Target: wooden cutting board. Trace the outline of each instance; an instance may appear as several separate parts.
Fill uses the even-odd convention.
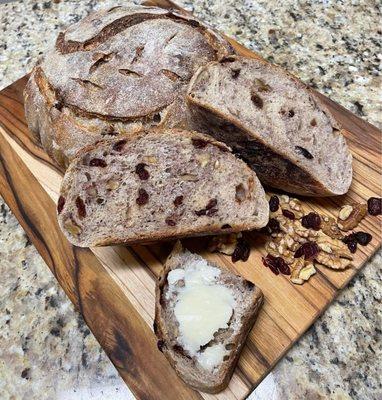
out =
[[[373,241],[366,247],[360,247],[355,256],[354,267],[338,273],[323,267],[318,267],[318,273],[302,286],[292,285],[286,276],[277,276],[262,266],[261,257],[264,253],[264,238],[254,232],[247,235],[252,247],[249,261],[232,264],[229,257],[219,254],[209,254],[203,250],[205,240],[193,239],[185,242],[189,248],[195,249],[208,258],[228,267],[259,285],[265,296],[265,303],[245,347],[229,387],[219,395],[207,395],[190,390],[178,378],[156,346],[156,340],[152,330],[155,282],[172,244],[161,244],[150,246],[112,246],[103,248],[83,249],[71,246],[61,233],[56,220],[55,203],[57,199],[62,174],[28,131],[24,117],[22,92],[27,80],[26,76],[0,92],[0,193],[11,209],[67,294],[136,397],[140,399],[243,399],[253,390],[286,352],[322,313],[340,291],[379,247],[382,241],[381,217],[366,216],[358,228],[373,234]],[[346,136],[354,157],[354,180],[348,195],[329,199],[303,200],[307,208],[333,216],[340,206],[351,201],[364,202],[371,196],[381,196],[381,132],[322,95],[323,100],[348,132]],[[252,57],[258,56],[231,40],[238,53]],[[168,1],[160,1],[161,6],[169,6]]]

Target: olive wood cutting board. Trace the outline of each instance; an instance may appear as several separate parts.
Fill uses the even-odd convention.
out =
[[[318,266],[318,273],[302,286],[293,285],[284,275],[276,276],[262,265],[261,258],[264,254],[265,238],[254,232],[245,235],[251,245],[251,253],[247,262],[232,263],[230,257],[219,254],[210,254],[204,250],[205,239],[185,240],[186,246],[256,283],[265,294],[265,303],[250,334],[229,387],[218,395],[208,395],[191,390],[179,379],[157,347],[152,327],[154,312],[154,283],[173,244],[165,243],[148,246],[112,246],[101,248],[82,249],[71,245],[64,237],[57,224],[55,206],[63,173],[55,165],[29,132],[25,122],[22,93],[28,77],[24,77],[0,92],[0,192],[58,281],[78,310],[134,395],[140,399],[244,399],[272,369],[277,362],[323,312],[341,290],[382,244],[381,217],[366,216],[358,228],[373,234],[373,241],[366,247],[359,246],[351,269],[339,272]],[[306,208],[334,216],[340,206],[352,201],[364,202],[371,196],[381,196],[381,136],[379,130],[325,97],[320,96],[346,130],[346,137],[354,158],[354,178],[350,191],[345,196],[323,199],[303,199]],[[232,40],[231,41],[238,53],[251,57],[260,57]],[[172,6],[166,1],[149,2],[166,7]]]

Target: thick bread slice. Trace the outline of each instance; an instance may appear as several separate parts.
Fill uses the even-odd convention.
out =
[[[178,241],[166,263],[156,288],[156,301],[154,330],[159,340],[158,347],[164,354],[180,377],[189,385],[195,389],[211,393],[216,393],[224,389],[229,383],[247,336],[253,325],[263,301],[263,295],[260,289],[253,284],[243,278],[206,261],[200,256],[183,249]],[[236,303],[227,328],[218,330],[213,339],[207,344],[202,346],[196,355],[190,356],[189,352],[184,349],[182,339],[179,335],[179,323],[175,315],[174,308],[177,301],[177,291],[185,283],[180,280],[175,285],[175,290],[169,290],[169,283],[167,279],[169,272],[176,269],[184,269],[201,264],[217,268],[221,271],[216,280],[216,284],[221,284],[231,290]],[[225,353],[223,359],[218,366],[211,368],[203,367],[199,361],[207,349],[220,344],[224,345]]]
[[[63,231],[71,242],[79,246],[93,246],[120,243],[142,243],[165,239],[256,229],[265,226],[268,220],[269,208],[264,191],[254,172],[243,161],[236,158],[225,145],[205,135],[190,131],[157,129],[98,143],[82,150],[69,166],[64,178],[58,203],[58,220]]]
[[[258,59],[251,59],[240,57],[229,57],[219,62],[213,62],[199,69],[190,83],[188,95],[188,101],[192,109],[194,129],[208,133],[232,147],[233,151],[238,154],[253,167],[262,182],[273,187],[304,195],[319,196],[341,195],[348,191],[352,178],[352,158],[339,125],[311,89],[296,78],[279,67]]]
[[[127,7],[119,6],[96,12],[70,27],[59,35],[55,47],[40,60],[34,69],[24,92],[26,117],[29,127],[40,140],[48,153],[59,164],[65,167],[79,149],[98,140],[155,126],[185,127],[188,116],[185,101],[185,91],[192,76],[200,66],[233,53],[232,47],[223,37],[193,17],[177,12],[159,8],[132,5]]]

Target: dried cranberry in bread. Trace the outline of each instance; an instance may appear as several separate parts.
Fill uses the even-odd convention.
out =
[[[159,129],[124,136],[92,145],[80,151],[67,170],[62,185],[57,209],[59,223],[64,233],[73,244],[84,247],[120,243],[142,243],[165,239],[221,233],[254,229],[265,226],[268,220],[269,208],[264,191],[253,170],[232,154],[226,146],[205,135],[194,132]]]
[[[207,261],[200,256],[183,249],[179,241],[165,264],[156,289],[156,300],[154,330],[158,338],[158,346],[182,380],[195,389],[211,393],[216,393],[226,388],[231,378],[248,334],[251,330],[263,301],[263,293],[254,284],[231,272]]]
[[[59,35],[54,48],[43,57],[33,70],[25,91],[25,105],[26,117],[29,127],[41,141],[44,147],[58,164],[65,166],[79,149],[98,140],[136,131],[153,126],[180,127],[185,125],[187,117],[184,94],[187,85],[193,74],[200,66],[233,53],[231,46],[221,36],[192,17],[180,13],[159,8],[132,5],[127,7],[116,7],[96,12],[70,27]]]
[[[314,92],[296,78],[279,67],[258,59],[250,59],[242,57],[229,57],[219,62],[213,62],[199,69],[189,86],[188,101],[192,109],[194,128],[209,133],[217,139],[227,144],[253,168],[262,182],[273,187],[304,195],[319,196],[341,195],[348,191],[352,178],[352,158],[339,125]]]

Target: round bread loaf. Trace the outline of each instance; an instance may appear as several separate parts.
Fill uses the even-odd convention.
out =
[[[59,165],[66,167],[78,150],[101,139],[138,131],[152,126],[187,127],[187,111],[184,94],[187,85],[196,70],[209,62],[218,60],[233,52],[228,42],[212,30],[192,17],[176,12],[153,7],[131,6],[127,7],[116,7],[96,12],[70,27],[59,35],[54,48],[39,61],[32,73],[24,93],[26,117],[30,130],[34,133],[48,153]]]

